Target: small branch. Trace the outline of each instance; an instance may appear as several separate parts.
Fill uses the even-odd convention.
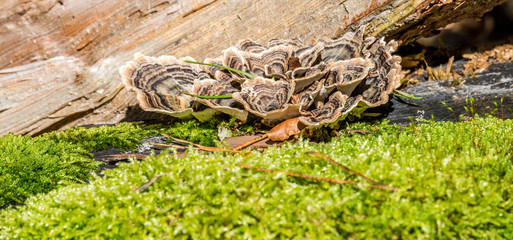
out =
[[[240,151],[234,151],[234,150],[218,148],[214,147],[210,147],[198,145],[198,147],[193,147],[193,149],[198,150],[200,150],[210,152],[223,152],[236,153],[240,153]],[[153,143],[151,142],[149,143],[156,146],[169,147],[180,149],[188,149],[188,147],[177,145],[165,144],[157,143]]]
[[[371,131],[365,130],[357,130],[349,129],[350,128],[346,129],[347,133],[351,135],[353,135],[357,133],[358,133],[363,135],[371,133]]]
[[[166,134],[163,133],[162,135],[177,142],[184,143],[184,144],[193,145],[195,150],[201,150],[209,152],[225,152],[236,153],[240,153],[240,151],[235,150],[225,149],[214,147],[210,147],[204,146],[197,144],[184,140],[171,137]],[[182,146],[165,144],[155,143],[150,143],[157,146],[170,147],[180,148],[183,149],[187,149],[187,147]]]
[[[176,138],[170,136],[164,133],[161,134],[161,135],[168,138],[173,140],[177,142],[183,143],[188,145],[192,145],[196,147],[201,146],[198,144],[196,144],[189,141]]]
[[[272,173],[286,173],[287,176],[300,178],[313,180],[329,182],[341,184],[357,185],[357,182],[352,181],[348,181],[340,179],[335,179],[320,177],[311,176],[307,175],[290,172],[285,172],[277,170],[266,169],[262,168],[258,168],[251,166],[242,164],[238,164],[238,166],[247,169],[256,170],[256,171]],[[370,188],[381,189],[386,190],[397,191],[397,189],[379,185],[367,185],[366,187]]]
[[[168,147],[168,148],[171,147],[179,149],[188,149],[188,147],[179,145],[171,144],[167,144],[157,143],[149,142],[149,144],[151,144],[155,146]],[[200,149],[195,147],[194,147],[194,149]]]
[[[215,147],[212,147],[200,146],[199,149],[204,151],[213,152],[222,152],[237,153],[241,153],[241,151],[226,149],[219,148]]]
[[[385,186],[386,184],[381,183],[377,181],[373,180],[368,177],[345,166],[339,163],[328,157],[317,152],[306,152],[306,154],[308,154],[316,156],[342,169],[360,177],[372,183],[377,185],[381,185]]]
[[[134,191],[140,193],[150,186],[153,182],[154,182],[159,178],[162,176],[170,174],[168,173],[164,173],[162,174],[157,175],[152,178],[147,182],[143,184],[143,185],[139,187],[132,191]]]
[[[233,148],[232,150],[234,151],[238,151],[246,147],[251,145],[264,139],[267,138],[268,134],[266,133],[261,136],[250,140],[240,145]]]
[[[138,160],[142,160],[146,158],[148,156],[141,154],[113,154],[109,155],[100,156],[99,159],[99,160],[107,163],[114,162],[122,161],[127,160],[131,157],[132,157]]]

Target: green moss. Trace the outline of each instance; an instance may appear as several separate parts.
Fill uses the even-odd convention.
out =
[[[33,138],[20,136],[10,135],[0,138],[0,206],[12,203],[23,203],[26,198],[34,194],[44,193],[63,185],[68,185],[75,182],[82,182],[91,177],[91,172],[98,170],[98,164],[90,158],[90,154],[82,148],[62,141],[52,140],[42,137]]]
[[[128,149],[134,149],[139,142],[147,136],[159,135],[158,126],[147,127],[141,124],[133,123],[122,123],[115,126],[104,126],[87,129],[82,127],[78,127],[61,131],[51,132],[43,135],[44,138],[59,141],[64,141],[74,145],[80,146],[89,151],[96,151],[113,148]]]
[[[156,136],[165,133],[171,136],[199,143],[208,146],[214,146],[217,142],[217,129],[216,125],[221,121],[217,120],[207,124],[201,124],[194,120],[180,122],[170,125],[146,125],[139,123],[121,123],[115,126],[104,126],[88,129],[79,127],[66,130],[48,133],[43,136],[44,138],[68,142],[82,147],[90,151],[97,151],[106,149],[117,148],[125,150],[134,150],[140,141],[150,136]]]
[[[372,134],[345,134],[329,142],[315,145],[301,139],[297,144],[286,144],[281,148],[269,148],[264,154],[258,153],[233,155],[217,153],[207,154],[190,151],[186,157],[180,159],[173,155],[163,154],[138,162],[123,164],[118,169],[105,171],[105,178],[96,178],[89,184],[74,184],[45,194],[32,197],[18,210],[5,210],[0,213],[0,238],[60,238],[84,238],[88,239],[109,238],[199,238],[277,238],[342,239],[346,238],[367,239],[449,239],[513,239],[513,233],[513,168],[513,121],[490,118],[477,118],[471,122],[418,124],[410,127],[389,126],[386,122],[374,125],[363,123],[350,124],[348,128],[370,130]],[[308,151],[317,151],[375,180],[383,182],[399,189],[395,192],[365,188],[366,182],[315,157],[304,153]],[[288,177],[284,174],[272,174],[237,168],[240,163],[259,167],[361,182],[358,186],[341,185]],[[142,193],[132,192],[133,187],[140,186],[155,176],[163,173],[170,173],[159,178]]]
[[[23,203],[27,197],[36,194],[48,192],[58,187],[72,183],[85,181],[92,176],[91,173],[98,170],[98,163],[92,160],[89,151],[97,151],[114,148],[119,148],[123,150],[134,150],[142,139],[152,136],[156,136],[165,133],[171,136],[195,142],[208,146],[220,145],[220,141],[217,138],[217,125],[233,125],[235,122],[227,122],[220,119],[215,119],[207,124],[201,124],[194,120],[182,122],[170,125],[153,125],[147,126],[140,123],[124,123],[114,126],[104,126],[88,129],[79,127],[62,131],[50,132],[34,138],[10,135],[0,138],[0,206],[13,203]]]
[[[104,126],[88,129],[80,127],[66,130],[47,133],[37,137],[19,136],[10,135],[0,138],[0,207],[12,203],[23,203],[27,197],[36,194],[49,192],[57,187],[77,182],[83,182],[92,177],[92,173],[98,170],[98,162],[94,161],[88,152],[114,148],[119,148],[125,150],[134,150],[141,140],[150,136],[155,136],[165,133],[171,136],[196,142],[210,146],[218,144],[216,124],[222,121],[217,120],[205,125],[201,125],[196,121],[192,120],[167,126],[159,125],[146,126],[138,123],[122,123],[116,126]]]

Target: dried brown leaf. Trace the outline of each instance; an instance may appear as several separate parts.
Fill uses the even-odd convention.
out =
[[[293,118],[285,121],[277,125],[268,132],[267,136],[270,140],[275,141],[283,141],[288,139],[292,136],[296,135],[300,133],[299,124],[299,118]]]

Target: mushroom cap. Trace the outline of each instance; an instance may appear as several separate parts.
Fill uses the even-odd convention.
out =
[[[241,85],[241,91],[232,95],[234,99],[243,104],[244,108],[255,115],[268,120],[281,120],[299,116],[299,105],[288,104],[294,90],[294,82],[281,81],[277,81],[260,77],[256,77],[255,79],[249,79]]]
[[[348,97],[340,92],[336,92],[331,95],[329,99],[320,109],[316,109],[315,115],[307,117],[300,117],[299,121],[307,126],[318,125],[335,122],[337,120],[342,116],[342,110],[346,101]]]
[[[180,118],[189,117],[192,113],[192,98],[181,93],[191,91],[194,81],[209,78],[208,74],[204,73],[198,66],[186,64],[182,60],[195,60],[191,58],[183,58],[179,60],[172,56],[150,57],[136,52],[133,61],[130,61],[120,68],[120,75],[123,83],[127,89],[136,92],[138,101],[143,110],[164,113]]]
[[[234,87],[227,81],[219,81],[211,79],[206,79],[208,80],[196,81],[191,91],[193,95],[206,96],[211,96],[230,95],[239,91]],[[229,115],[235,116],[238,119],[244,122],[247,120],[248,112],[244,108],[239,102],[232,98],[226,99],[203,99],[194,97],[197,101],[211,108]]]
[[[377,40],[373,37],[364,37],[364,27],[360,27],[356,32],[348,31],[338,39],[321,39],[311,45],[305,45],[297,38],[287,40],[279,39],[270,40],[266,47],[250,39],[241,40],[237,45],[225,49],[219,57],[205,59],[204,63],[224,66],[251,74],[254,78],[219,67],[185,63],[184,60],[194,60],[188,57],[179,60],[171,56],[152,57],[136,54],[134,60],[127,63],[120,69],[121,80],[127,88],[136,92],[139,103],[144,110],[166,113],[178,117],[194,116],[200,119],[205,119],[214,114],[223,113],[234,116],[245,122],[249,113],[267,122],[276,122],[298,117],[298,123],[311,127],[337,123],[350,115],[360,115],[365,109],[387,103],[390,93],[400,85],[400,57],[392,55],[398,44],[394,41],[385,42],[383,38]],[[230,99],[207,99],[185,95],[184,92],[202,96],[232,95]]]

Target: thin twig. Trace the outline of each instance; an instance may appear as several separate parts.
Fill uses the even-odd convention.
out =
[[[198,150],[200,150],[210,152],[226,152],[235,153],[239,153],[242,151],[236,151],[228,149],[224,149],[215,147],[209,147],[198,145],[196,146],[198,147],[193,147],[193,149]],[[157,146],[167,147],[171,147],[181,149],[188,149],[188,147],[177,145],[164,144],[158,143],[154,143],[150,142],[150,144]]]
[[[162,176],[167,175],[170,173],[165,173],[157,175],[152,178],[147,182],[142,185],[133,191],[141,193],[143,191],[147,188],[154,182],[159,178]]]
[[[189,141],[176,138],[170,136],[164,133],[161,134],[161,135],[168,138],[178,142],[183,143],[188,145],[192,145],[196,147],[199,147],[200,145]]]
[[[215,152],[222,152],[237,153],[241,153],[241,151],[226,149],[214,147],[200,146],[199,149],[204,151]]]
[[[148,143],[156,146],[167,147],[171,147],[179,149],[188,149],[188,147],[186,146],[172,144],[168,144],[156,143],[150,142]],[[193,149],[200,149],[195,147],[194,147]]]
[[[210,147],[204,146],[197,144],[184,140],[168,136],[167,134],[162,133],[163,136],[171,139],[177,142],[183,143],[186,144],[193,145],[195,150],[201,150],[211,152],[225,152],[236,153],[240,153],[240,151],[227,149],[220,148],[214,147]],[[160,144],[150,143],[158,146],[169,147],[177,147],[176,145]],[[187,147],[180,147],[183,149],[187,149]]]
[[[99,159],[100,161],[107,162],[107,163],[128,160],[128,158],[132,157],[138,160],[142,160],[146,158],[147,156],[148,155],[138,154],[110,154],[112,155],[108,155],[100,156]]]
[[[274,170],[262,168],[258,168],[251,166],[243,164],[238,164],[238,166],[243,168],[250,169],[262,172],[275,173],[284,173],[288,176],[307,179],[321,181],[336,183],[341,184],[357,185],[357,182],[344,180],[340,179],[335,179],[320,177],[311,176],[297,173],[289,172],[285,172],[277,170]],[[367,185],[366,187],[370,188],[381,189],[386,190],[397,191],[397,189],[388,187],[387,186],[377,185]]]
[[[266,133],[261,136],[250,140],[240,145],[233,148],[232,150],[237,151],[242,149],[253,144],[262,140],[266,138],[267,138],[268,134]]]
[[[323,159],[323,160],[327,161],[332,164],[347,171],[360,177],[374,184],[379,185],[383,185],[385,186],[386,184],[381,183],[377,181],[373,180],[368,177],[345,166],[339,163],[328,157],[317,152],[306,152],[306,154],[308,154],[316,156]]]

